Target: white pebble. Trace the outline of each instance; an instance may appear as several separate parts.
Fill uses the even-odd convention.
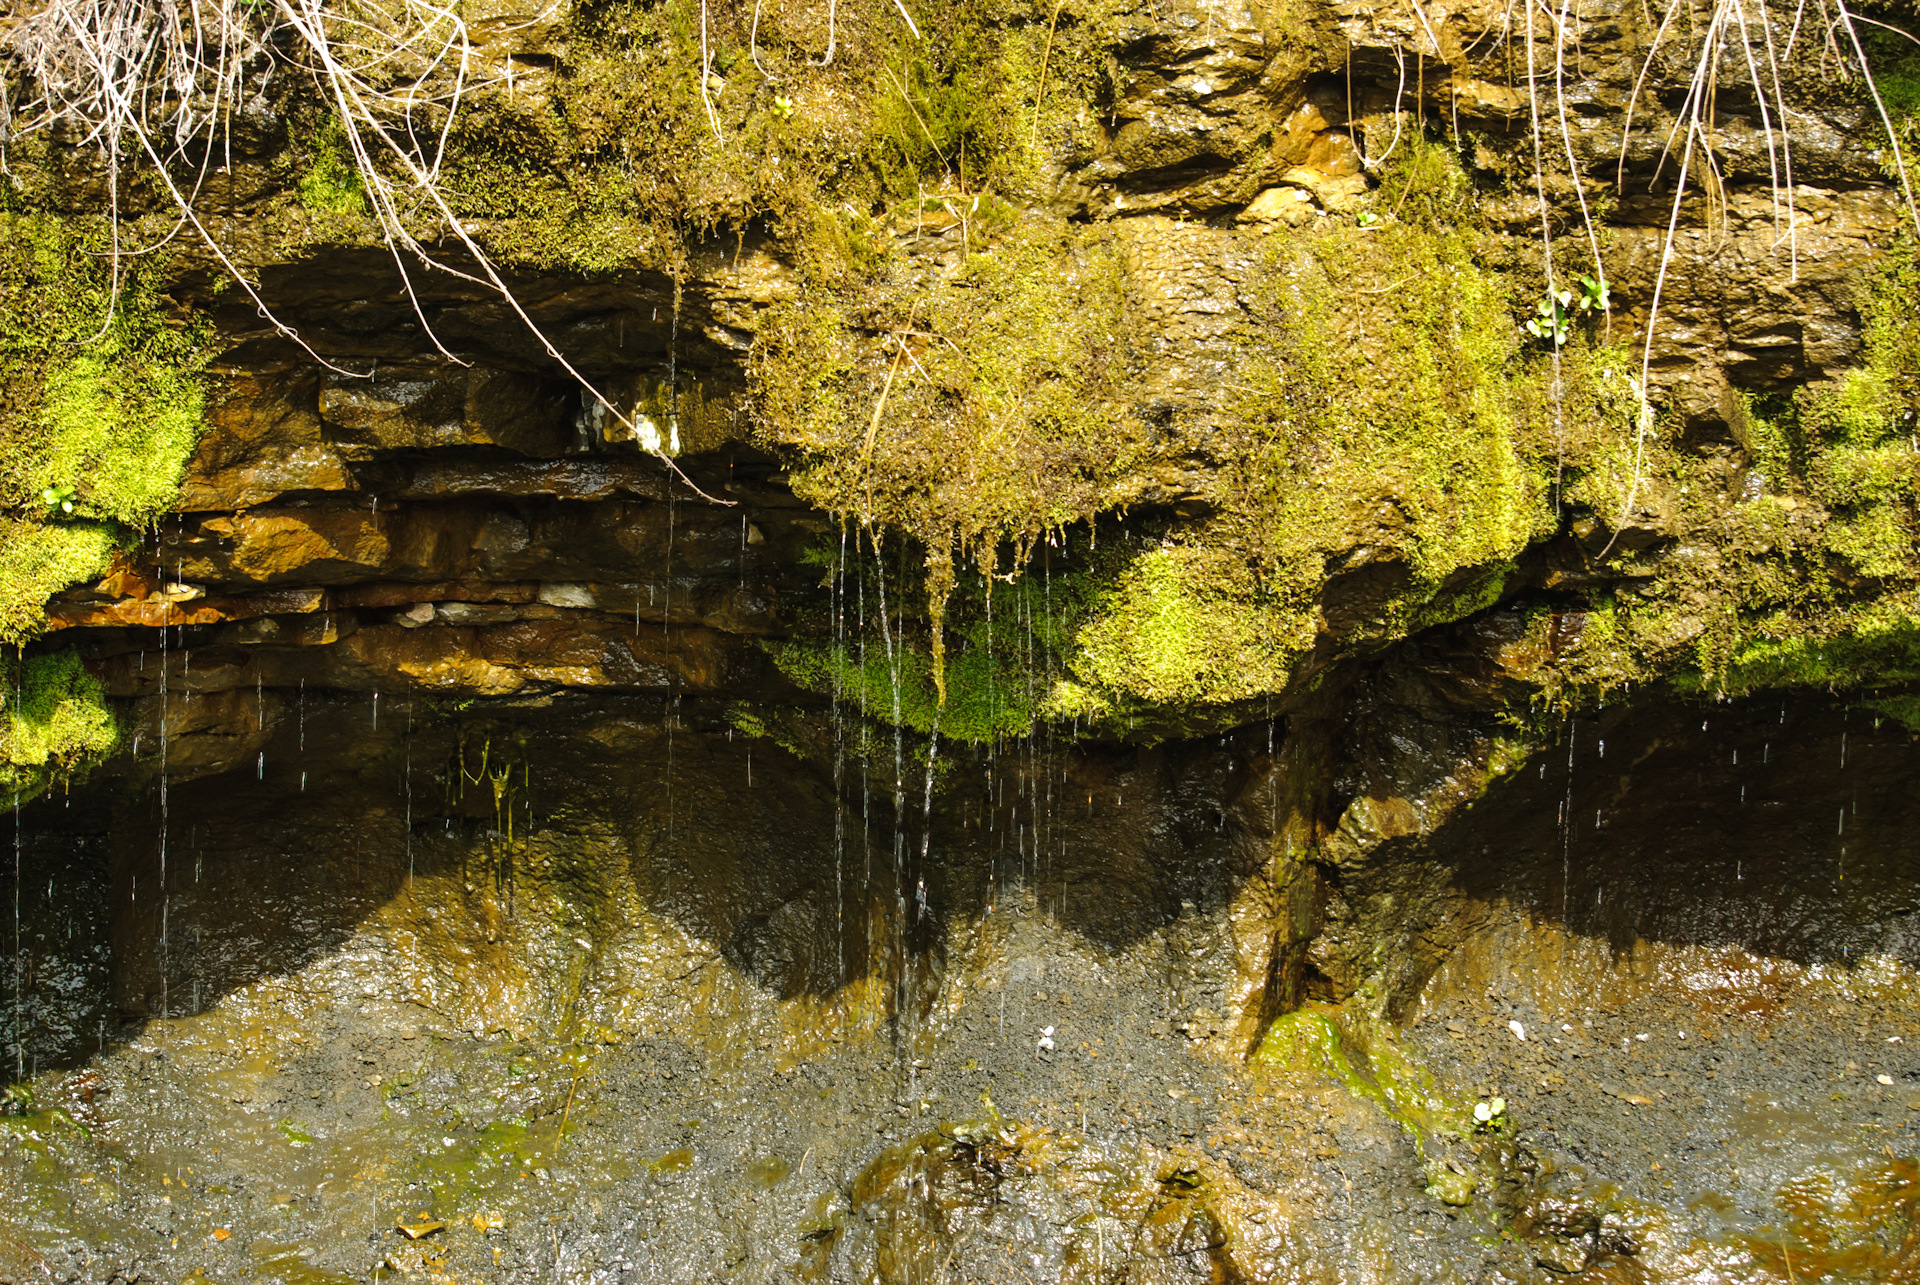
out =
[[[1524,1026],[1517,1020],[1510,1020],[1507,1025],[1509,1030],[1513,1033],[1516,1038],[1524,1042],[1527,1039]]]

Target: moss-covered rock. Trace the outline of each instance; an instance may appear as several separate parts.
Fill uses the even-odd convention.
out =
[[[40,631],[42,605],[52,592],[101,573],[116,539],[157,519],[176,498],[188,458],[203,426],[204,395],[199,376],[208,336],[173,310],[159,291],[161,266],[148,259],[113,258],[110,229],[103,220],[62,217],[42,211],[0,207],[0,569],[0,642],[18,643]]]
[[[106,757],[119,743],[119,725],[109,706],[103,685],[85,669],[76,651],[68,650],[31,656],[6,665],[6,688],[0,699],[4,704],[4,723],[0,723],[0,786],[9,804],[26,800],[54,783],[85,772]]]

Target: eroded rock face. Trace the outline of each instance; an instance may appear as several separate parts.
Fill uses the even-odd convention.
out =
[[[838,678],[802,688],[768,651],[791,638],[835,638],[876,668],[902,665],[901,579],[850,582],[844,521],[797,500],[777,460],[752,444],[751,365],[768,316],[803,291],[788,248],[754,234],[660,274],[517,280],[519,298],[592,386],[563,377],[499,300],[436,278],[415,313],[379,256],[357,251],[267,269],[261,285],[312,355],[229,308],[218,398],[174,513],[100,581],[56,598],[48,622],[129,709],[126,751],[91,781],[22,812],[6,1044],[39,1097],[6,1120],[8,1190],[26,1192],[19,1236],[0,1238],[0,1280],[256,1271],[280,1276],[889,1280],[1748,1279],[1892,1279],[1914,1261],[1915,1169],[1897,1142],[1915,1089],[1911,738],[1861,709],[1801,699],[1698,707],[1660,694],[1583,718],[1517,727],[1551,665],[1603,633],[1591,596],[1736,556],[1657,478],[1629,510],[1537,532],[1462,619],[1410,624],[1390,611],[1413,577],[1393,542],[1418,515],[1386,493],[1349,496],[1311,599],[1310,651],[1276,701],[1201,712],[1225,733],[1064,725],[985,745],[901,733]],[[1272,239],[1355,217],[1395,140],[1442,120],[1489,173],[1529,151],[1508,9],[1251,8],[1229,1],[1127,14],[1106,125],[1051,176],[1054,213],[1112,224],[1139,451],[1113,499],[1173,528],[1210,519],[1240,479],[1224,401],[1268,321]],[[1721,116],[1726,202],[1665,246],[1666,196],[1645,191],[1672,103],[1656,96],[1625,151],[1629,188],[1603,215],[1621,333],[1643,326],[1666,261],[1650,371],[1714,495],[1758,497],[1748,394],[1785,392],[1858,364],[1860,291],[1898,216],[1854,109],[1835,100],[1796,122],[1795,238],[1782,242],[1759,121]],[[1556,238],[1579,238],[1578,195],[1598,205],[1619,154],[1648,15],[1619,5],[1583,12],[1580,47],[1555,86],[1569,132],[1540,182]],[[1529,281],[1542,205],[1513,182],[1477,232],[1488,269]],[[972,249],[963,220],[882,224],[924,285],[959,272]],[[868,316],[883,368],[926,355],[907,326]],[[504,13],[477,17],[497,39],[547,49],[552,32]],[[1675,654],[1699,638],[1714,602],[1694,597],[1670,615]],[[1400,288],[1372,277],[1332,282],[1336,299]],[[1826,520],[1796,498],[1783,523]]]

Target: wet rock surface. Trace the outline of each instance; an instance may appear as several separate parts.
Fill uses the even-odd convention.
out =
[[[23,812],[20,1047],[29,1088],[4,1119],[9,1278],[540,1279],[1175,1279],[1754,1280],[1891,1280],[1908,1258],[1919,1078],[1901,1050],[1920,1045],[1903,871],[1912,738],[1862,711],[1812,703],[1628,707],[1572,726],[1486,790],[1348,866],[1281,876],[1270,847],[1284,803],[1265,729],[1160,749],[1034,746],[996,757],[959,750],[923,815],[924,764],[909,764],[897,823],[893,755],[802,757],[731,727],[717,701],[580,695],[456,709],[394,696],[324,695],[280,712],[252,769],[177,783],[101,784]],[[1289,949],[1302,959],[1302,1008],[1265,1029]],[[1371,943],[1379,975],[1334,966],[1345,943]],[[1808,825],[1738,821],[1742,784],[1749,817],[1792,804]],[[1849,875],[1828,872],[1846,807]]]
[[[769,317],[802,296],[796,248],[738,228],[665,269],[515,277],[516,296],[594,387],[563,378],[500,299],[441,275],[420,278],[417,314],[383,256],[364,247],[263,266],[259,286],[309,354],[198,276],[181,285],[222,335],[217,394],[175,510],[105,575],[48,606],[52,646],[74,645],[128,716],[123,752],[100,773],[15,815],[14,932],[0,940],[0,1040],[16,1082],[0,1114],[0,1281],[1000,1281],[1899,1281],[1920,1273],[1920,1059],[1914,738],[1870,708],[1812,696],[1700,704],[1657,690],[1568,722],[1528,713],[1549,658],[1576,654],[1603,598],[1672,577],[1669,656],[1686,651],[1728,599],[1680,570],[1735,565],[1745,512],[1816,529],[1841,510],[1762,477],[1752,407],[1861,362],[1860,310],[1900,212],[1848,94],[1796,96],[1795,236],[1782,242],[1764,124],[1734,101],[1714,118],[1722,187],[1664,243],[1671,207],[1649,181],[1677,102],[1649,96],[1643,133],[1621,134],[1650,15],[1615,3],[1583,11],[1578,52],[1553,89],[1569,131],[1531,194],[1511,8],[1332,5],[1301,13],[1207,1],[1122,12],[1106,111],[1014,222],[1057,216],[1110,238],[1128,468],[1101,502],[1178,535],[1228,507],[1248,355],[1275,335],[1273,264],[1298,277],[1322,230],[1340,364],[1391,338],[1406,276],[1366,257],[1398,203],[1366,204],[1394,147],[1445,134],[1477,199],[1470,259],[1525,313],[1543,216],[1577,245],[1579,196],[1600,202],[1620,340],[1635,336],[1666,264],[1650,381],[1705,504],[1653,476],[1619,516],[1553,505],[1461,620],[1415,629],[1389,610],[1413,575],[1396,541],[1416,507],[1388,469],[1362,478],[1315,555],[1305,657],[1279,700],[1203,712],[1214,735],[1078,724],[960,747],[859,717],[842,685],[804,688],[771,655],[784,639],[847,635],[847,524],[797,499],[783,461],[747,445],[751,367]],[[857,218],[918,292],[1006,249],[921,194],[913,210]],[[848,326],[873,374],[955,340],[873,300]],[[886,605],[859,599],[852,634],[898,664]]]

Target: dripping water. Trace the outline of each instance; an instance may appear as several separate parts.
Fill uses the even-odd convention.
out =
[[[842,520],[833,584],[833,656],[831,696],[831,719],[834,737],[833,782],[835,809],[833,848],[835,875],[835,926],[836,968],[834,984],[841,1029],[846,1030],[844,1004],[840,999],[846,983],[845,944],[844,861],[846,833],[846,803],[844,795],[845,758],[845,732],[844,727],[845,585],[847,526]]]

